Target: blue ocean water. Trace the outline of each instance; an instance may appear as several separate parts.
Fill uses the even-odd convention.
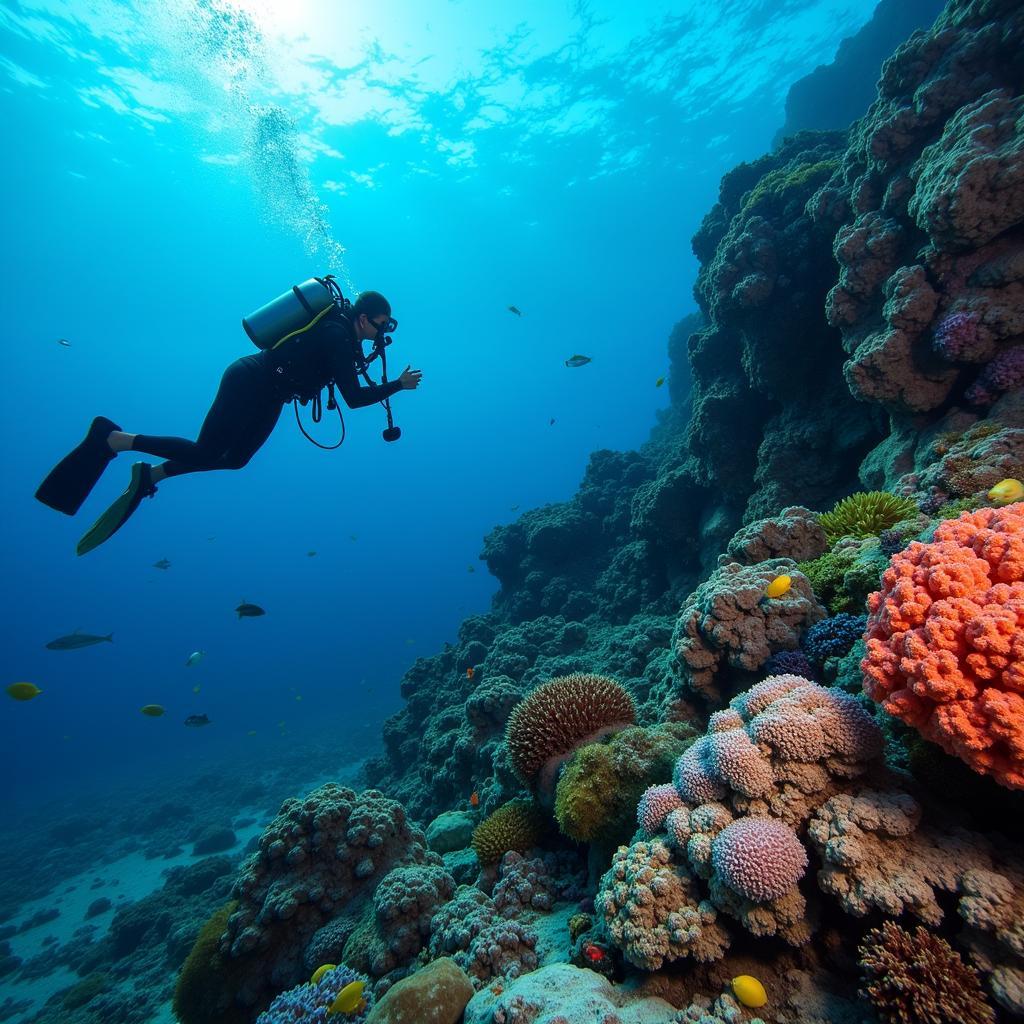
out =
[[[573,495],[592,451],[640,446],[668,403],[666,342],[673,325],[694,309],[691,237],[715,199],[722,173],[769,150],[790,84],[824,62],[872,15],[874,0],[592,3],[354,2],[8,0],[0,8],[0,99],[7,156],[0,164],[4,257],[1,289],[7,388],[0,412],[5,503],[3,685],[28,680],[44,692],[31,702],[0,701],[3,821],[11,825],[55,795],[78,802],[79,814],[126,783],[154,783],[240,758],[269,765],[315,741],[352,760],[376,749],[383,720],[402,705],[397,683],[416,657],[440,650],[467,615],[487,610],[496,585],[478,558],[486,532],[527,509]],[[132,455],[118,457],[74,520],[34,501],[35,486],[100,413],[133,432],[195,436],[226,365],[253,350],[240,318],[308,276],[336,273],[347,291],[382,290],[399,320],[388,369],[422,368],[423,385],[392,400],[401,441],[384,443],[382,409],[344,410],[349,435],[339,451],[321,452],[302,437],[287,406],[271,439],[244,470],[169,479],[110,542],[79,559],[75,541],[127,483]],[[47,650],[46,642],[77,629],[114,640],[71,652]],[[338,438],[333,413],[313,427],[304,408],[303,423],[324,444]],[[239,620],[233,609],[243,599],[265,607],[265,617]],[[209,728],[184,728],[190,714],[208,714]],[[139,714],[151,702],[168,709],[161,719]],[[579,352],[593,361],[575,369],[564,361]]]

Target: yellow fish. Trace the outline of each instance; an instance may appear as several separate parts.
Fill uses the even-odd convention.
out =
[[[656,381],[654,386],[659,387],[663,386],[665,379],[664,377],[660,377]]]
[[[774,578],[768,585],[765,591],[765,596],[769,598],[777,598],[786,594],[791,588],[792,581],[790,575],[781,575]]]
[[[764,1006],[768,1000],[766,991],[760,981],[750,975],[742,975],[732,979],[731,986],[738,1001],[747,1007],[756,1008]]]
[[[29,701],[43,692],[33,684],[28,682],[17,682],[9,685],[5,691],[14,699],[20,701]]]
[[[991,501],[1000,504],[1008,504],[1021,500],[1024,496],[1024,483],[1014,478],[1008,478],[999,482],[988,491],[987,496]]]
[[[364,982],[356,980],[350,983],[340,990],[337,996],[328,1009],[328,1014],[341,1013],[351,1013],[359,1009],[360,1005],[363,1001],[362,995],[364,986]]]
[[[333,964],[324,964],[317,968],[311,978],[311,983],[314,984],[318,983],[323,976],[325,974],[329,971],[335,969],[337,965]]]
[[[165,714],[165,710],[163,706],[156,704],[147,704],[140,709],[142,714],[152,717],[159,717]]]

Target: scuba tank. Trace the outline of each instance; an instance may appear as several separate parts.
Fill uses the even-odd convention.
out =
[[[262,350],[274,349],[292,337],[313,327],[337,304],[340,293],[331,274],[324,278],[311,278],[280,295],[242,319],[242,326],[253,343]]]

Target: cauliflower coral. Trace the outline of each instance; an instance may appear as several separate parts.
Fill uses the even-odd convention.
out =
[[[893,557],[882,579],[882,589],[870,596],[866,656],[861,663],[866,694],[976,771],[1010,788],[1024,788],[1024,502],[999,508],[985,508],[939,524],[930,543],[915,542]]]

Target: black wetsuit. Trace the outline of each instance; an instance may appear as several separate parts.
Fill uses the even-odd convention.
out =
[[[169,460],[164,467],[168,476],[200,471],[242,468],[268,439],[285,404],[294,397],[309,401],[332,380],[349,408],[360,408],[382,400],[402,389],[398,379],[383,385],[361,386],[356,373],[362,358],[361,346],[349,321],[333,312],[312,329],[288,341],[276,349],[266,350],[237,359],[225,370],[217,393],[195,441],[174,437],[136,434],[131,449]]]

